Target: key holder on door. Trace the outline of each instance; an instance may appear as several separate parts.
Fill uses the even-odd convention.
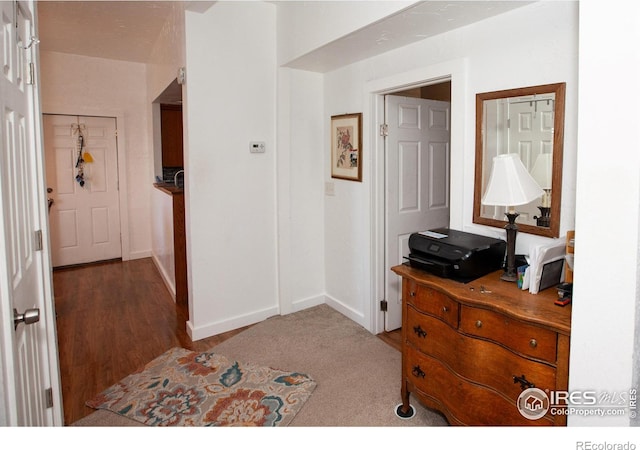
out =
[[[76,164],[77,173],[75,178],[81,187],[84,187],[85,183],[84,167],[85,161],[83,154],[84,144],[84,138],[83,131],[86,125],[78,123],[79,124],[72,124],[71,126],[74,134],[78,134],[77,142],[78,150],[78,154]]]

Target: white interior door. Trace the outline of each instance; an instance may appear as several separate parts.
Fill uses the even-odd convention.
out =
[[[485,138],[484,166],[486,171],[483,175],[483,180],[488,181],[494,157],[506,152],[517,154],[526,168],[531,172],[539,156],[545,154],[552,154],[553,150],[554,122],[554,100],[550,98],[519,98],[514,102],[494,102],[485,113],[487,120],[487,132]],[[525,205],[518,205],[516,209],[519,214],[517,222],[533,225],[537,224],[535,217],[542,215],[538,208],[543,200],[539,198]],[[505,214],[507,208],[503,206],[482,205],[481,216],[506,221]]]
[[[42,159],[37,86],[32,85],[27,69],[35,60],[36,48],[29,45],[33,30],[33,3],[2,1],[0,5],[0,23],[3,27],[0,42],[0,59],[3,63],[3,70],[0,76],[0,118],[1,122],[0,191],[1,195],[0,246],[0,300],[3,336],[0,340],[3,366],[0,393],[0,407],[7,407],[0,416],[0,425],[27,425],[40,426],[60,424],[61,407],[55,412],[49,399],[60,397],[59,391],[48,396],[47,390],[58,375],[51,293],[51,269],[37,232],[46,229],[46,211],[44,189],[44,175],[40,170]],[[16,316],[29,319],[13,325]]]
[[[387,301],[387,311],[385,315],[385,330],[390,331],[402,327],[401,280],[389,268],[402,263],[404,257],[409,256],[408,241],[410,233],[449,226],[450,111],[450,103],[446,102],[388,95],[385,99],[385,112],[388,134],[386,141],[386,177],[385,270],[385,297]]]
[[[54,267],[66,266],[118,258],[122,256],[121,244],[116,125],[116,119],[108,117],[90,117],[46,114],[44,118],[44,133],[47,177],[49,196],[53,201],[50,212],[52,259]],[[83,162],[78,163],[81,145]]]
[[[508,137],[509,141],[509,153],[517,153],[530,174],[539,155],[547,153],[551,154],[553,150],[554,118],[554,100],[534,100],[532,101],[521,101],[509,105]],[[536,225],[535,217],[542,215],[537,207],[542,204],[539,198],[525,205],[521,205],[516,208],[520,215],[518,222]]]

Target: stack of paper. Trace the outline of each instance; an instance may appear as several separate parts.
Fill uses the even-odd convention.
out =
[[[529,266],[525,274],[522,289],[529,289],[531,294],[539,293],[540,283],[545,265],[560,260],[564,260],[565,256],[565,239],[558,239],[548,243],[535,245],[531,245],[529,257]],[[562,281],[562,276],[559,281]]]

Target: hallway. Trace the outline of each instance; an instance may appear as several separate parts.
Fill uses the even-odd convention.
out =
[[[53,275],[61,378],[64,408],[64,424],[69,425],[94,411],[84,405],[86,401],[174,346],[201,351],[211,348],[246,328],[246,327],[192,343],[185,329],[185,313],[176,307],[151,258],[123,262],[119,261],[55,270]]]

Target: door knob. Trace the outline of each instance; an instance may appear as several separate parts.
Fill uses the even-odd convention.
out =
[[[14,319],[14,329],[16,329],[21,322],[27,325],[38,322],[40,318],[39,315],[39,309],[35,308],[26,310],[23,314],[19,314],[16,308],[13,309]]]

